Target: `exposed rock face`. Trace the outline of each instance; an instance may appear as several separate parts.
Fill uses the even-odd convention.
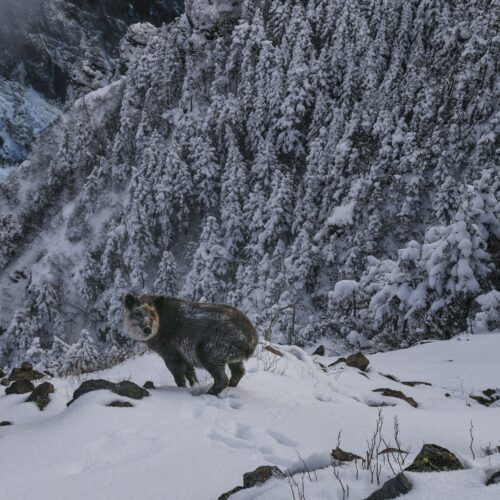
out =
[[[464,467],[454,454],[448,450],[434,444],[425,444],[413,462],[406,470],[410,472],[436,472],[445,471],[462,470]]]
[[[171,21],[183,11],[182,0],[1,0],[0,5],[0,165],[18,162],[25,156],[35,135],[57,118],[64,103],[72,101],[83,94],[109,83],[116,69],[119,51],[119,44],[129,25],[139,22],[148,22],[156,26]]]
[[[97,379],[95,380],[88,380],[82,383],[78,389],[74,392],[72,400],[67,403],[67,406],[71,405],[74,401],[86,393],[98,390],[109,390],[118,395],[135,399],[141,399],[144,397],[149,396],[149,392],[145,389],[130,381],[123,381],[118,383],[114,383],[103,379]]]
[[[202,31],[209,31],[239,18],[242,10],[242,0],[186,0],[185,4],[186,14],[193,27]]]
[[[366,500],[387,500],[397,498],[411,491],[412,487],[412,484],[404,474],[405,473],[399,473],[394,477],[385,482],[381,488],[370,495]]]

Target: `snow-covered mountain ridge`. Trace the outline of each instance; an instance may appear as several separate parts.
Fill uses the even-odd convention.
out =
[[[500,406],[485,407],[468,396],[499,385],[498,358],[500,335],[466,336],[419,345],[409,349],[369,355],[370,364],[366,372],[340,364],[323,371],[317,363],[329,364],[337,358],[309,356],[296,346],[277,346],[283,357],[261,350],[247,363],[247,373],[239,387],[225,390],[219,398],[202,394],[211,386],[203,371],[198,374],[202,383],[191,389],[177,388],[159,356],[148,353],[102,372],[61,379],[48,379],[56,388],[47,407],[41,412],[34,403],[25,403],[26,395],[0,395],[0,419],[13,424],[0,427],[2,450],[6,459],[0,469],[3,500],[33,497],[54,500],[78,499],[211,500],[241,483],[243,473],[262,465],[274,465],[290,473],[299,487],[303,481],[305,498],[316,500],[342,498],[342,485],[349,488],[351,500],[363,500],[380,487],[359,461],[332,468],[330,454],[338,444],[345,450],[364,457],[381,409],[383,446],[394,446],[394,418],[398,419],[402,450],[410,452],[403,467],[409,466],[425,442],[445,447],[457,456],[465,470],[423,473],[405,472],[413,488],[403,499],[420,500],[441,498],[494,500],[500,495],[500,484],[485,485],[489,477],[500,468],[500,453],[494,451],[500,444],[498,424]],[[130,380],[140,385],[150,379],[155,385],[148,397],[137,401],[101,390],[84,395],[67,408],[66,404],[83,380],[100,378],[113,381]],[[235,493],[230,500],[291,500],[294,483],[287,478],[271,480],[263,485]],[[418,403],[417,409],[401,400],[372,391],[382,387],[402,391]],[[400,472],[395,460],[390,463],[380,455],[380,483]],[[402,381],[418,381],[433,385],[408,386],[385,377],[389,375]],[[113,400],[128,401],[132,408],[106,407]],[[310,472],[304,475],[305,463]]]
[[[323,336],[333,339],[341,352],[357,334],[377,346],[408,345],[425,338],[448,338],[465,330],[477,332],[499,328],[499,183],[497,158],[499,45],[495,28],[498,13],[491,0],[448,2],[417,0],[404,2],[297,0],[236,2],[231,11],[226,2],[191,1],[178,21],[140,34],[145,42],[131,55],[125,50],[127,72],[113,84],[81,97],[39,140],[28,160],[2,186],[0,233],[1,350],[3,363],[14,363],[39,346],[48,354],[56,338],[73,343],[86,328],[104,347],[123,348],[121,298],[124,291],[151,292],[233,304],[247,312],[263,334],[275,341],[305,344]]]

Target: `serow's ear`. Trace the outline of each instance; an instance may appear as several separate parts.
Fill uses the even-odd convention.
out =
[[[129,293],[124,296],[124,306],[129,310],[131,310],[139,303],[137,298],[133,295]]]

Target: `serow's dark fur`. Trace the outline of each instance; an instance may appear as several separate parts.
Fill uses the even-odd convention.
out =
[[[186,378],[191,386],[197,382],[194,367],[202,367],[212,375],[214,382],[208,393],[216,396],[227,386],[235,388],[245,373],[243,361],[252,355],[258,342],[258,336],[255,328],[246,315],[237,309],[227,305],[207,303],[195,303],[171,297],[127,294],[124,299],[126,327],[133,338],[146,343],[151,349],[159,354],[174,377],[177,386],[186,387]],[[228,379],[225,370],[226,363],[229,367],[232,376]]]

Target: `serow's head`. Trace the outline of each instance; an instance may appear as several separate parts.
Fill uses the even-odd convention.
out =
[[[157,335],[159,327],[159,316],[154,306],[146,303],[142,303],[139,298],[131,294],[126,294],[124,298],[125,314],[125,329],[128,336],[133,339],[143,342],[150,340]]]

